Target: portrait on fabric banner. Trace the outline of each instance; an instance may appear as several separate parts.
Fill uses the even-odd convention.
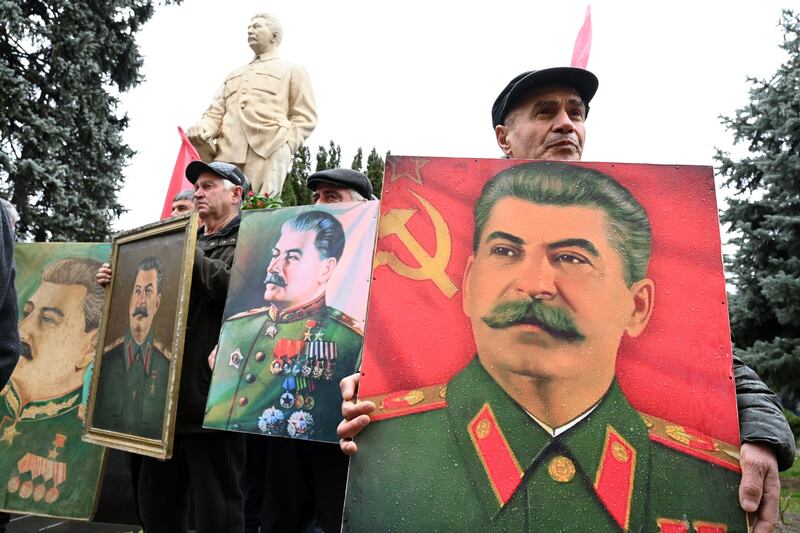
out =
[[[167,459],[171,454],[186,318],[194,257],[197,215],[191,214],[160,222],[115,235],[112,242],[112,279],[108,288],[88,407],[85,440],[123,450]]]
[[[203,427],[300,439],[337,442],[336,427],[341,419],[339,381],[359,369],[379,203],[375,201],[249,211],[244,212],[230,280],[230,285],[206,409]]]
[[[356,438],[359,452],[351,459],[343,530],[390,529],[471,531],[476,529],[566,531],[590,522],[600,531],[664,531],[673,526],[711,531],[746,531],[745,517],[738,504],[738,427],[730,339],[713,175],[711,167],[477,159],[389,157],[386,166],[359,397],[377,404],[371,423]]]
[[[89,379],[102,311],[104,291],[94,280],[98,267],[109,257],[110,245],[106,243],[16,243],[15,253],[21,356],[8,384],[0,392],[0,511],[83,520],[90,520],[95,512],[105,451],[102,447],[82,442],[81,435],[85,413]]]

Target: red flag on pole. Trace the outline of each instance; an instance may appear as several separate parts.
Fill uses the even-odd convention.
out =
[[[180,190],[191,189],[195,187],[185,178],[185,170],[188,164],[192,161],[201,159],[197,151],[188,139],[181,127],[178,127],[178,131],[181,138],[181,145],[174,167],[162,210],[161,219],[169,217],[171,210],[171,204],[174,197]]]
[[[576,38],[571,63],[572,67],[586,68],[589,58],[591,47],[592,34],[591,15],[591,6],[587,5],[584,22]]]

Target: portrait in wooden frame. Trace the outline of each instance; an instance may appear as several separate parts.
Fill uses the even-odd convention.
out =
[[[112,279],[106,290],[105,306],[99,335],[83,437],[85,441],[139,454],[165,459],[171,457],[187,315],[194,258],[198,215],[192,214],[148,225],[115,235],[112,241]]]

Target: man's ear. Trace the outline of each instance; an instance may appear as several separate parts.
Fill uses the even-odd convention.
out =
[[[93,361],[96,351],[98,339],[98,329],[94,329],[91,331],[86,333],[86,344],[81,355],[81,357],[76,365],[76,371],[86,367]]]
[[[327,283],[332,275],[332,274],[338,263],[337,259],[332,257],[328,257],[322,261],[322,267],[319,280],[320,285],[323,285]]]
[[[474,254],[469,256],[466,264],[462,282],[462,310],[467,317],[470,316],[468,308],[468,303],[469,294],[468,296],[469,279],[471,271],[472,266],[474,261]]]
[[[495,131],[497,143],[505,155],[512,156],[510,143],[508,137],[510,133],[510,128],[504,124],[500,124],[495,127]]]
[[[634,308],[631,314],[626,331],[629,336],[634,338],[639,336],[645,329],[651,316],[654,306],[654,300],[655,296],[654,289],[654,282],[646,278],[632,284],[630,288],[631,294],[633,298]]]
[[[233,193],[233,197],[234,203],[238,203],[241,198],[242,200],[243,196],[243,187],[238,185],[236,185],[231,190]]]

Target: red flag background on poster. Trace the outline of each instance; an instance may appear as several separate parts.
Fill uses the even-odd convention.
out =
[[[172,199],[180,190],[193,189],[193,185],[185,178],[185,170],[190,162],[201,159],[197,151],[188,139],[182,128],[178,127],[178,131],[181,138],[181,144],[167,191],[164,202],[161,215],[162,220],[170,216]]]
[[[723,441],[738,443],[738,426],[731,366],[731,346],[713,175],[710,167],[602,163],[574,163],[606,173],[628,188],[647,210],[653,229],[653,250],[648,275],[656,284],[655,309],[645,332],[635,340],[625,336],[619,351],[616,374],[623,390],[636,409],[697,429]],[[472,209],[483,183],[503,169],[520,164],[514,160],[389,157],[386,164],[378,241],[375,256],[359,396],[364,397],[448,382],[476,354],[469,323],[461,308],[461,285],[465,263],[470,254],[473,228]]]

